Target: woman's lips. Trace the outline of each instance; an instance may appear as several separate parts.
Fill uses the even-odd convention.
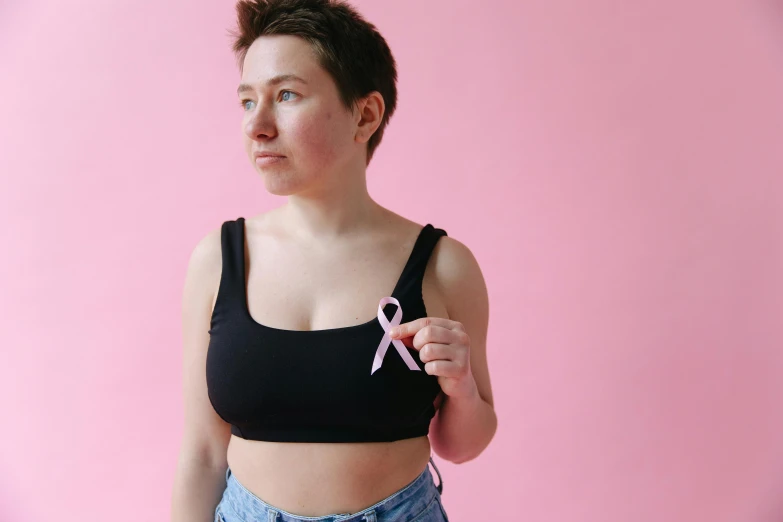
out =
[[[264,166],[278,163],[287,158],[283,156],[260,156],[255,158],[255,162],[257,166]]]

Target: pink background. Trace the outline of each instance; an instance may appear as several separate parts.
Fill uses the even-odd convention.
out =
[[[499,424],[495,440],[479,458],[459,466],[434,456],[444,476],[444,504],[453,522],[481,520],[624,522],[769,522],[783,520],[783,255],[783,147],[783,9],[780,2],[453,1],[365,0],[353,4],[385,34],[399,64],[399,108],[368,171],[369,192],[382,204],[422,224],[431,222],[472,248],[486,275],[491,305],[488,354]],[[221,222],[275,208],[285,200],[269,195],[241,149],[240,109],[234,92],[239,79],[226,30],[234,26],[233,2],[72,1],[0,2],[0,287],[2,443],[0,447],[0,521],[167,521],[182,424],[180,300],[188,254],[199,239]]]

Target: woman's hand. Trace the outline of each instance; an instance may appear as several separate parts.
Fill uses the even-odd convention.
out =
[[[461,323],[444,318],[432,317],[424,317],[394,327],[389,333],[392,339],[399,339],[405,346],[415,348],[419,353],[419,359],[423,362],[426,373],[437,376],[441,389],[445,395],[454,398],[478,396],[478,390],[470,367],[470,340]]]

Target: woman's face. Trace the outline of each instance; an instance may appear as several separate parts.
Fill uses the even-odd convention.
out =
[[[242,80],[238,94],[243,113],[242,120],[244,146],[249,158],[262,177],[269,192],[278,195],[289,195],[340,183],[341,174],[358,163],[364,165],[363,140],[355,140],[358,116],[354,117],[341,103],[336,86],[330,75],[318,64],[309,44],[301,38],[289,35],[275,35],[259,37],[249,48],[244,61]],[[260,151],[266,151],[285,156],[285,158],[256,161],[254,154]],[[271,83],[267,82],[283,75],[294,75],[304,81],[289,77]]]

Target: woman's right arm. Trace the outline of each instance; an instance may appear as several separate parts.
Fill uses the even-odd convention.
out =
[[[225,474],[228,466],[226,456],[231,427],[217,415],[208,398],[206,383],[206,355],[209,342],[209,331],[214,299],[219,283],[222,263],[220,232],[219,227],[205,236],[191,252],[186,274],[182,298],[182,341],[184,425],[172,493],[171,522],[213,522],[214,512],[225,487]]]

